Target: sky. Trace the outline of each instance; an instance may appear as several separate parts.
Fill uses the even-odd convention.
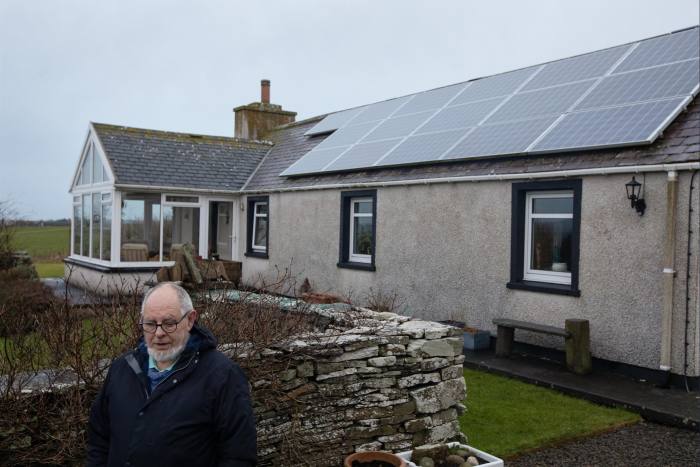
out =
[[[23,219],[69,218],[72,204],[68,192],[90,121],[181,132],[233,136],[233,107],[260,100],[260,79],[271,79],[271,101],[297,113],[297,120],[642,39],[699,24],[699,0],[479,0],[367,0],[220,1],[140,0],[0,0],[0,201],[9,201]]]

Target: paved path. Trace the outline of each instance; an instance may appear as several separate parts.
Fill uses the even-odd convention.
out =
[[[522,467],[539,466],[543,467],[582,466],[695,466],[700,464],[700,433],[685,429],[644,422],[618,429],[618,430],[594,437],[571,442],[555,447],[547,448],[505,461],[506,467]]]

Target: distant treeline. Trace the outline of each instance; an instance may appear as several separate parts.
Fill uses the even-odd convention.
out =
[[[7,223],[19,227],[32,227],[55,226],[70,226],[71,221],[68,217],[63,219],[37,220],[24,220],[20,219],[16,220],[11,220]]]

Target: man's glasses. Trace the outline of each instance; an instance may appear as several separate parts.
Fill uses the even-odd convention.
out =
[[[162,330],[167,333],[172,333],[176,331],[178,325],[181,321],[185,319],[191,310],[183,315],[179,320],[166,320],[159,324],[155,322],[151,321],[140,321],[139,324],[143,331],[149,333],[155,333],[160,326]]]

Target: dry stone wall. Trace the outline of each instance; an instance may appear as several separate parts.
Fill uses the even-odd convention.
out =
[[[339,466],[348,453],[369,450],[404,451],[420,445],[455,440],[466,441],[459,428],[458,417],[463,412],[466,389],[462,368],[464,358],[462,330],[442,324],[410,318],[392,313],[382,313],[340,305],[318,309],[333,323],[348,322],[348,316],[352,314],[352,328],[330,325],[328,330],[317,335],[300,338],[268,350],[268,356],[292,356],[279,371],[284,397],[273,407],[256,404],[258,435],[258,449],[261,465],[294,465]],[[254,400],[257,391],[263,390],[270,381],[252,381]]]

